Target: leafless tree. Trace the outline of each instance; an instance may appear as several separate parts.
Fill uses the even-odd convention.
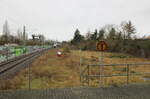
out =
[[[6,20],[3,26],[3,35],[7,35],[5,36],[9,37],[10,33],[8,22],[7,20]]]

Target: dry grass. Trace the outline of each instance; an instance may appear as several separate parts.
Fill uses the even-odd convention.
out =
[[[103,63],[106,64],[112,64],[127,63],[150,62],[148,59],[140,58],[138,58],[124,54],[116,53],[111,53],[105,52],[104,54],[104,58]],[[98,52],[88,51],[84,51],[86,52],[82,52],[83,59],[86,59],[84,60],[89,62],[87,62],[85,63],[91,64],[97,64],[101,63],[99,62],[101,54]],[[103,78],[104,81],[104,85],[107,86],[109,85],[116,86],[124,84],[128,83],[127,82],[127,77],[123,77],[117,76],[119,77],[113,77]],[[105,75],[122,74],[126,74],[127,70],[126,66],[114,66],[110,67],[104,67],[104,73]],[[144,66],[136,66],[130,67],[130,71],[128,72],[132,73],[135,73],[150,72],[150,66],[146,65],[142,65]],[[143,77],[150,77],[149,75],[142,75],[138,76],[131,76],[129,79],[129,83],[145,83],[145,80],[144,82]],[[98,67],[90,67],[90,74],[94,75],[98,75],[99,73],[100,67],[96,66]],[[90,80],[90,85],[94,87],[100,86],[99,85],[99,78],[94,78]],[[74,51],[74,54],[78,54],[79,52]],[[123,56],[123,58],[119,58],[121,57]],[[84,64],[82,65],[86,64],[83,62]],[[111,56],[116,56],[114,57]],[[111,57],[113,58],[110,58]]]
[[[98,64],[99,62],[99,58],[100,54],[99,52],[89,51],[82,51],[84,52],[76,51],[72,51],[68,53],[65,50],[64,52],[62,56],[63,57],[57,57],[56,53],[57,51],[58,50],[54,49],[47,52],[36,60],[32,65],[31,70],[31,85],[32,89],[47,88],[56,88],[73,87],[77,87],[81,86],[80,79],[80,69],[84,70],[82,69],[88,64]],[[5,89],[21,89],[28,88],[28,69],[26,69],[21,72],[13,79],[8,83],[6,83],[5,87],[2,88]],[[110,53],[106,52],[105,54],[104,52],[104,63],[106,64],[119,63],[124,63],[143,62],[148,61],[147,59],[131,57],[127,58],[119,58],[121,57],[110,58],[110,57],[115,55],[117,56],[122,55],[127,56],[127,55],[115,53]],[[111,85],[115,85],[113,86],[124,84],[126,83],[126,77],[114,77],[110,78],[104,78],[104,82],[106,86]],[[105,67],[105,71],[104,73],[108,75],[125,73],[126,71],[126,67]],[[130,72],[138,72],[142,71],[146,72],[150,72],[150,67],[146,66],[140,67],[135,66],[130,69]],[[140,78],[142,77],[136,77],[136,76],[130,78],[130,82],[142,82],[144,81]],[[99,72],[99,67],[91,69],[90,73],[95,75],[100,73]],[[90,82],[93,87],[94,87],[98,85],[99,83],[99,79],[94,79]],[[82,63],[82,67],[80,67],[80,59]]]

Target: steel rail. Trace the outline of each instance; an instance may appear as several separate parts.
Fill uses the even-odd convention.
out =
[[[32,54],[34,55],[30,55],[22,58],[18,60],[13,62],[14,63],[8,64],[3,66],[6,68],[2,68],[0,71],[0,75],[1,74],[5,72],[19,64],[26,60],[30,59],[30,57],[32,57],[36,55],[37,54]]]
[[[0,67],[3,67],[5,65],[15,61],[19,59],[27,56],[34,53],[35,52],[31,52],[31,53],[20,55],[22,56],[17,56],[11,59],[4,61],[0,63]]]
[[[27,64],[27,62],[28,62],[33,59],[34,59],[42,53],[47,50],[49,49],[45,49],[43,50],[37,51],[24,55],[21,56],[11,60],[5,63],[0,64],[0,75],[1,75],[5,76],[5,74],[8,74],[6,73],[10,71],[11,72],[16,70],[14,69],[15,70],[11,70],[16,67],[19,67],[21,63],[22,64],[24,64],[22,63]],[[0,77],[1,79],[1,76]]]

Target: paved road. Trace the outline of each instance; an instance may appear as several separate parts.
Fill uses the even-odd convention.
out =
[[[30,90],[32,91],[27,90],[9,91],[1,91],[0,94],[0,99],[150,99],[150,85],[143,85],[145,86],[139,85],[132,85],[128,86],[120,87],[102,88],[62,88],[54,89],[36,90]]]

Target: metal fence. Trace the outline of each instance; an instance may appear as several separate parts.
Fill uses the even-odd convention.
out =
[[[80,79],[83,86],[88,85],[86,86],[91,86],[90,82],[91,82],[93,78],[95,78],[99,80],[100,87],[101,86],[105,85],[104,84],[103,78],[113,77],[115,76],[122,77],[126,77],[126,84],[129,84],[129,80],[131,76],[140,76],[145,74],[146,76],[146,74],[149,75],[150,73],[150,68],[149,68],[148,72],[144,71],[145,72],[135,72],[131,73],[130,70],[130,68],[134,66],[139,67],[144,65],[145,66],[143,67],[148,66],[150,67],[150,63],[150,62],[146,62],[144,63],[135,63],[119,64],[91,64],[86,66],[81,73]],[[118,67],[122,67],[126,68],[125,71],[125,73],[119,74],[113,74],[109,75],[104,73],[104,71],[108,71],[103,67],[115,67],[113,66]],[[98,72],[99,70],[99,74],[94,75],[91,73],[91,69],[94,68],[97,67],[99,68]]]

